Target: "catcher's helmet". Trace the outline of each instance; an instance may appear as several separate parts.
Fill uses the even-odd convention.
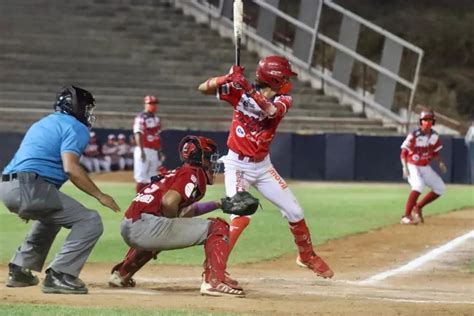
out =
[[[213,184],[215,175],[219,170],[219,166],[218,162],[219,156],[217,145],[212,139],[200,136],[187,135],[181,140],[178,147],[180,158],[183,163],[189,163],[190,165],[202,167],[206,174],[208,184]]]
[[[144,97],[144,103],[147,104],[157,104],[159,102],[158,98],[154,97],[156,96],[150,95],[148,95]]]
[[[70,85],[72,86],[64,86],[57,94],[56,101],[54,104],[55,111],[59,111],[66,114],[74,116],[78,120],[85,125],[90,128],[95,121],[95,116],[92,115],[95,105],[95,100],[90,92],[84,89]]]
[[[436,117],[434,111],[430,109],[423,109],[420,113],[420,117],[419,119],[420,125],[423,120],[431,120],[433,121],[433,125],[435,125],[436,119]]]
[[[292,71],[291,66],[289,62],[285,57],[279,56],[268,56],[259,61],[258,66],[256,72],[256,79],[260,82],[266,84],[273,90],[277,91],[287,82],[289,77],[297,76],[297,73]]]

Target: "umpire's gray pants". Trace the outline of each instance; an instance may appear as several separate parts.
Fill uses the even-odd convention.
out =
[[[101,219],[97,212],[86,208],[80,203],[56,189],[52,189],[50,184],[44,181],[33,173],[18,173],[18,179],[7,182],[0,182],[0,198],[11,212],[17,213],[20,206],[28,205],[28,199],[37,201],[39,197],[29,193],[46,189],[52,194],[43,195],[46,199],[42,203],[58,205],[59,209],[52,212],[46,212],[34,221],[32,228],[22,244],[17,250],[11,262],[19,266],[40,272],[43,267],[49,251],[56,236],[62,227],[66,228],[71,230],[62,247],[48,267],[58,272],[66,273],[78,277],[93,248],[104,230]]]
[[[204,244],[207,238],[210,221],[206,219],[198,218],[169,218],[151,215],[152,214],[141,214],[141,218],[133,222],[131,219],[124,219],[121,224],[121,234],[125,242],[132,248],[148,250],[156,250],[160,251],[178,249]]]

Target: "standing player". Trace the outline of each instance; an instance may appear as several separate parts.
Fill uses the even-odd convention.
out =
[[[90,172],[96,173],[100,172],[100,163],[99,159],[101,154],[99,144],[98,146],[97,140],[96,133],[91,131],[89,134],[89,141],[87,146],[83,154],[80,159],[80,163],[84,166],[87,171]]]
[[[443,174],[448,170],[439,153],[442,148],[442,146],[438,133],[431,128],[437,122],[433,111],[427,108],[423,108],[420,114],[420,128],[410,133],[401,146],[401,161],[403,172],[403,178],[408,180],[412,190],[406,203],[405,214],[401,219],[400,224],[416,225],[424,222],[422,212],[422,208],[436,199],[444,193],[445,189],[445,185],[442,179],[430,166],[431,160],[434,159],[438,161],[440,170]],[[418,198],[426,185],[432,189],[421,201],[417,203]]]
[[[200,218],[179,218],[201,215],[221,207],[220,201],[200,203],[195,203],[205,195],[207,184],[212,185],[218,168],[217,160],[218,158],[217,145],[209,138],[193,136],[185,136],[180,143],[179,150],[182,166],[157,179],[138,193],[127,211],[121,225],[121,234],[126,243],[131,247],[124,260],[114,267],[108,284],[113,287],[134,287],[135,283],[132,277],[136,272],[161,251],[186,248],[196,245],[204,245],[205,255],[203,281],[200,292],[205,295],[219,296],[223,295],[238,296],[244,295],[242,288],[230,282],[225,276],[225,272],[229,251],[228,239],[229,231],[229,226],[224,220],[217,218],[204,219]]]
[[[238,191],[247,191],[251,184],[265,197],[278,207],[288,222],[299,252],[297,259],[297,264],[311,269],[319,276],[330,279],[334,274],[325,261],[314,252],[309,231],[304,219],[304,212],[286,183],[272,165],[269,154],[269,147],[275,135],[277,127],[292,105],[292,98],[288,94],[292,88],[290,77],[297,76],[286,58],[279,56],[268,56],[259,62],[256,73],[256,84],[250,84],[243,75],[243,67],[232,66],[230,74],[219,77],[211,78],[201,84],[198,89],[204,94],[216,94],[219,99],[228,102],[234,110],[232,123],[227,143],[230,152],[223,159],[225,166],[225,179],[226,195],[231,197]],[[243,216],[239,217],[231,216],[230,248],[233,247],[241,233],[249,223],[250,217]]]
[[[144,97],[144,111],[138,114],[135,119],[133,127],[133,132],[135,136],[136,145],[134,153],[134,177],[136,184],[136,191],[137,193],[150,182],[151,177],[157,175],[157,171],[161,164],[160,156],[161,142],[160,138],[161,128],[161,123],[160,118],[155,115],[157,109],[158,99],[154,96],[149,95]]]

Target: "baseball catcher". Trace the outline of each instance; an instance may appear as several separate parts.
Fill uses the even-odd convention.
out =
[[[182,166],[159,177],[155,177],[153,182],[147,185],[137,194],[127,211],[121,225],[121,234],[125,242],[131,247],[123,261],[114,266],[108,284],[113,287],[134,287],[136,282],[131,277],[149,261],[154,258],[162,251],[186,248],[197,245],[204,245],[205,258],[203,278],[200,291],[202,295],[243,297],[244,293],[243,289],[225,273],[229,252],[229,225],[223,220],[219,218],[184,218],[205,214],[221,207],[220,201],[214,201],[198,203],[205,195],[207,185],[212,185],[219,166],[217,160],[219,156],[216,143],[208,138],[189,135],[183,138],[178,147]]]

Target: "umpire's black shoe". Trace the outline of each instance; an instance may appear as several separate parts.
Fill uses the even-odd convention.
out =
[[[69,294],[87,294],[88,290],[83,281],[76,277],[72,276],[68,274],[57,272],[50,268],[46,272],[46,276],[43,282],[43,293]]]
[[[39,281],[38,277],[32,274],[30,270],[19,266],[9,262],[9,273],[8,280],[6,284],[7,287],[25,287],[37,285]]]

